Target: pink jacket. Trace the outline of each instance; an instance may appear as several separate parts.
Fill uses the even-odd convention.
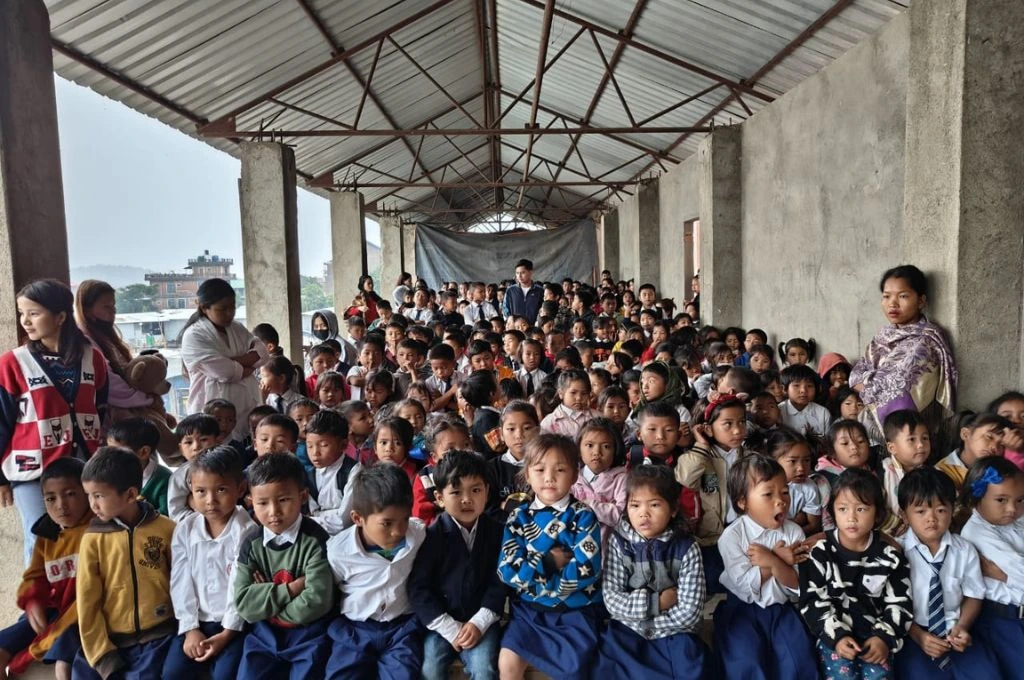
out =
[[[572,487],[571,493],[574,497],[588,505],[595,513],[601,525],[602,540],[605,544],[617,525],[626,505],[626,486],[628,474],[625,466],[611,468],[601,473],[591,483],[585,480],[581,471],[579,477]]]

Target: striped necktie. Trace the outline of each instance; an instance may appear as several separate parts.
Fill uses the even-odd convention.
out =
[[[928,632],[938,637],[943,637],[947,634],[946,628],[943,593],[940,576],[941,569],[944,563],[944,559],[936,562],[929,562],[932,572],[929,584],[928,599]]]

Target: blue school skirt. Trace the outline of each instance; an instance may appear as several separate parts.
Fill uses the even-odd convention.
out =
[[[1006,680],[1024,679],[1024,658],[1021,653],[1024,648],[1024,613],[1015,605],[1008,606],[984,600],[982,610],[971,631],[976,644],[985,643],[992,652],[1001,671],[1000,678]]]
[[[509,623],[504,632],[501,647],[514,652],[542,672],[558,680],[590,677],[590,669],[598,646],[599,630],[599,618],[594,606],[577,609],[556,609],[543,607],[516,599],[511,602]]]
[[[726,678],[759,678],[779,680],[815,680],[819,677],[814,643],[804,623],[792,605],[775,604],[765,608],[753,603],[745,603],[730,592],[725,601],[715,610],[713,640]]]
[[[598,659],[592,676],[596,678],[664,678],[674,680],[700,680],[706,676],[707,648],[697,635],[692,633],[679,633],[656,639],[647,639],[623,624],[613,620],[602,635]]]

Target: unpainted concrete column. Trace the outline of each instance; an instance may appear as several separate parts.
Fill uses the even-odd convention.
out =
[[[658,179],[653,179],[638,187],[636,197],[638,213],[638,230],[637,234],[638,244],[637,272],[636,279],[637,286],[647,283],[652,283],[658,287],[660,283],[660,250],[661,246],[660,225],[660,183]]]
[[[742,319],[742,194],[741,175],[742,147],[741,126],[716,128],[700,146],[698,153],[702,168],[700,225],[701,229],[701,320],[703,324],[738,325]]]
[[[1024,4],[1018,0],[915,0],[910,10],[911,36],[908,88],[903,257],[931,276],[930,317],[950,331],[960,375],[958,407],[978,409],[1003,389],[1020,389],[1024,357],[1020,351],[1024,300],[1024,194],[1021,190],[1024,162],[1019,140],[1024,139],[1024,50],[1020,50],[1020,27],[1024,25]]]
[[[43,0],[0,2],[0,309],[7,310],[0,318],[0,351],[18,345],[18,326],[15,311],[17,290],[32,280],[47,277],[69,281],[69,268],[50,33],[49,16]]]
[[[609,270],[616,281],[621,280],[621,274],[619,240],[619,220],[617,210],[605,214],[602,219],[600,251],[601,257],[601,268]]]
[[[297,363],[302,361],[301,332],[301,295],[297,230],[296,175],[294,152],[289,146],[275,142],[243,142],[241,146],[241,166],[240,193],[244,274],[246,293],[246,323],[250,328],[260,323],[270,323],[278,330],[284,354]]]
[[[367,273],[367,250],[365,230],[364,199],[358,191],[331,192],[329,198],[331,219],[333,292],[335,308],[344,308],[356,289],[359,278]]]
[[[402,247],[402,270],[411,274],[414,279],[417,275],[416,268],[416,253],[415,249],[417,225],[413,223],[406,223],[401,225]],[[432,282],[436,285],[441,282]]]
[[[381,290],[389,290],[395,283],[403,270],[401,217],[396,216],[386,216],[379,219],[381,246],[381,280],[380,284]]]

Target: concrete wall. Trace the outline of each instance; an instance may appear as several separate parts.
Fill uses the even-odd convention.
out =
[[[686,269],[684,249],[684,226],[686,222],[698,218],[700,213],[700,194],[701,172],[699,159],[694,155],[675,167],[668,173],[660,177],[660,279],[657,283],[661,296],[675,299],[679,308],[691,295],[689,276],[693,275]]]
[[[626,280],[637,277],[639,272],[639,266],[640,246],[639,242],[640,226],[640,218],[638,194],[635,194],[616,209],[618,220],[619,262],[621,280]],[[636,281],[637,287],[644,282]]]
[[[859,356],[877,328],[885,322],[878,307],[877,277],[900,259],[903,197],[909,22],[904,12],[876,34],[760,112],[743,124],[743,236],[743,326],[764,328],[782,335],[775,341],[814,334],[823,351],[839,351],[850,357]]]

